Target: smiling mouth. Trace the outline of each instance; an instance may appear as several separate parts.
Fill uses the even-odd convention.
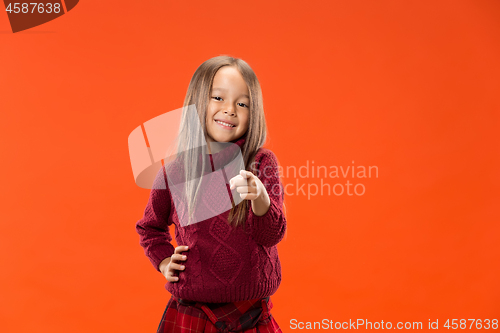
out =
[[[225,127],[230,128],[236,127],[236,125],[232,125],[218,120],[213,120],[217,123]]]

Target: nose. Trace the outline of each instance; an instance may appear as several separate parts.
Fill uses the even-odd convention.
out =
[[[234,116],[235,114],[234,110],[232,108],[228,108],[223,112],[226,114],[230,116]]]

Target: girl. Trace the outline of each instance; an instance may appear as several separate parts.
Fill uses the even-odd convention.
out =
[[[267,135],[260,85],[255,73],[245,61],[227,56],[218,56],[204,62],[195,72],[190,82],[184,104],[176,159],[161,169],[155,182],[164,184],[163,189],[153,187],[142,219],[137,222],[136,229],[140,236],[140,244],[156,269],[164,275],[167,281],[165,287],[172,295],[166,307],[157,332],[282,332],[270,312],[272,305],[270,297],[276,292],[281,282],[281,267],[276,245],[283,239],[286,229],[286,220],[283,210],[284,193],[278,170],[278,160],[272,151],[262,148]],[[237,147],[245,167],[235,177],[227,178],[223,163],[214,164],[225,156],[224,144]],[[202,203],[214,210],[212,217],[186,225],[179,222],[186,216],[192,222],[197,205]],[[194,104],[202,131],[193,131],[194,126],[185,107]],[[209,189],[224,184],[228,193],[200,190],[202,178],[210,178]],[[175,202],[174,184],[184,189],[186,205]],[[175,236],[178,247],[173,247],[168,229],[175,224]],[[229,209],[222,213],[225,200],[230,197]],[[208,177],[222,170],[224,178]]]

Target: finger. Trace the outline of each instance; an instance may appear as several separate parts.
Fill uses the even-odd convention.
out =
[[[238,176],[238,175],[234,177],[233,177],[229,180],[229,184],[231,189],[233,188],[233,184],[235,180]]]
[[[240,186],[236,188],[237,192],[240,193],[250,193],[251,191],[250,187],[248,186]]]
[[[177,248],[176,246],[174,253],[177,254],[182,253],[180,252],[186,251],[188,250],[188,246],[178,246]]]
[[[168,275],[166,277],[167,281],[172,282],[176,282],[180,279],[176,276]]]
[[[188,258],[186,257],[188,256],[179,254],[175,254],[173,255],[172,256],[172,260],[179,261],[184,261]]]
[[[171,263],[169,268],[171,271],[176,270],[184,270],[185,268],[185,266],[180,264],[175,263]]]
[[[244,182],[245,179],[240,175],[238,175],[230,179],[230,187],[233,188]]]
[[[256,186],[257,183],[255,179],[258,177],[255,177],[253,173],[249,171],[241,170],[240,172],[240,176],[246,180],[247,184],[251,186]]]
[[[244,178],[240,175],[233,177],[230,182],[230,189],[234,189],[236,187],[244,185],[247,185],[247,179]]]
[[[240,197],[245,200],[255,200],[257,197],[257,195],[253,193],[240,193]]]
[[[245,170],[241,170],[240,173],[241,176],[245,178],[250,178],[253,174],[250,172]]]
[[[172,282],[177,282],[179,280],[178,276],[175,275],[175,271],[173,270],[167,269],[167,270],[164,275],[167,280],[167,281]]]

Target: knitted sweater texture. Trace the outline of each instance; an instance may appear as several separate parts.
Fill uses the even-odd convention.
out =
[[[181,226],[168,184],[165,189],[153,188],[144,212],[143,218],[136,223],[136,230],[140,236],[140,245],[155,268],[159,271],[159,264],[174,253],[174,247],[171,243],[172,239],[168,230],[175,225],[175,237],[177,244],[189,246],[189,250],[183,253],[188,259],[183,262],[185,269],[178,272],[179,281],[173,282],[166,282],[165,287],[172,295],[189,300],[207,303],[225,303],[267,297],[275,293],[281,282],[281,268],[277,245],[284,237],[286,229],[286,220],[283,210],[284,190],[279,176],[278,161],[273,152],[261,147],[255,158],[255,165],[258,171],[256,175],[263,183],[270,198],[270,209],[262,216],[255,216],[250,203],[244,230],[241,226],[235,227],[228,224],[229,210],[216,216],[188,226]],[[223,198],[203,198],[215,204]],[[245,143],[244,137],[234,142],[240,147]]]

